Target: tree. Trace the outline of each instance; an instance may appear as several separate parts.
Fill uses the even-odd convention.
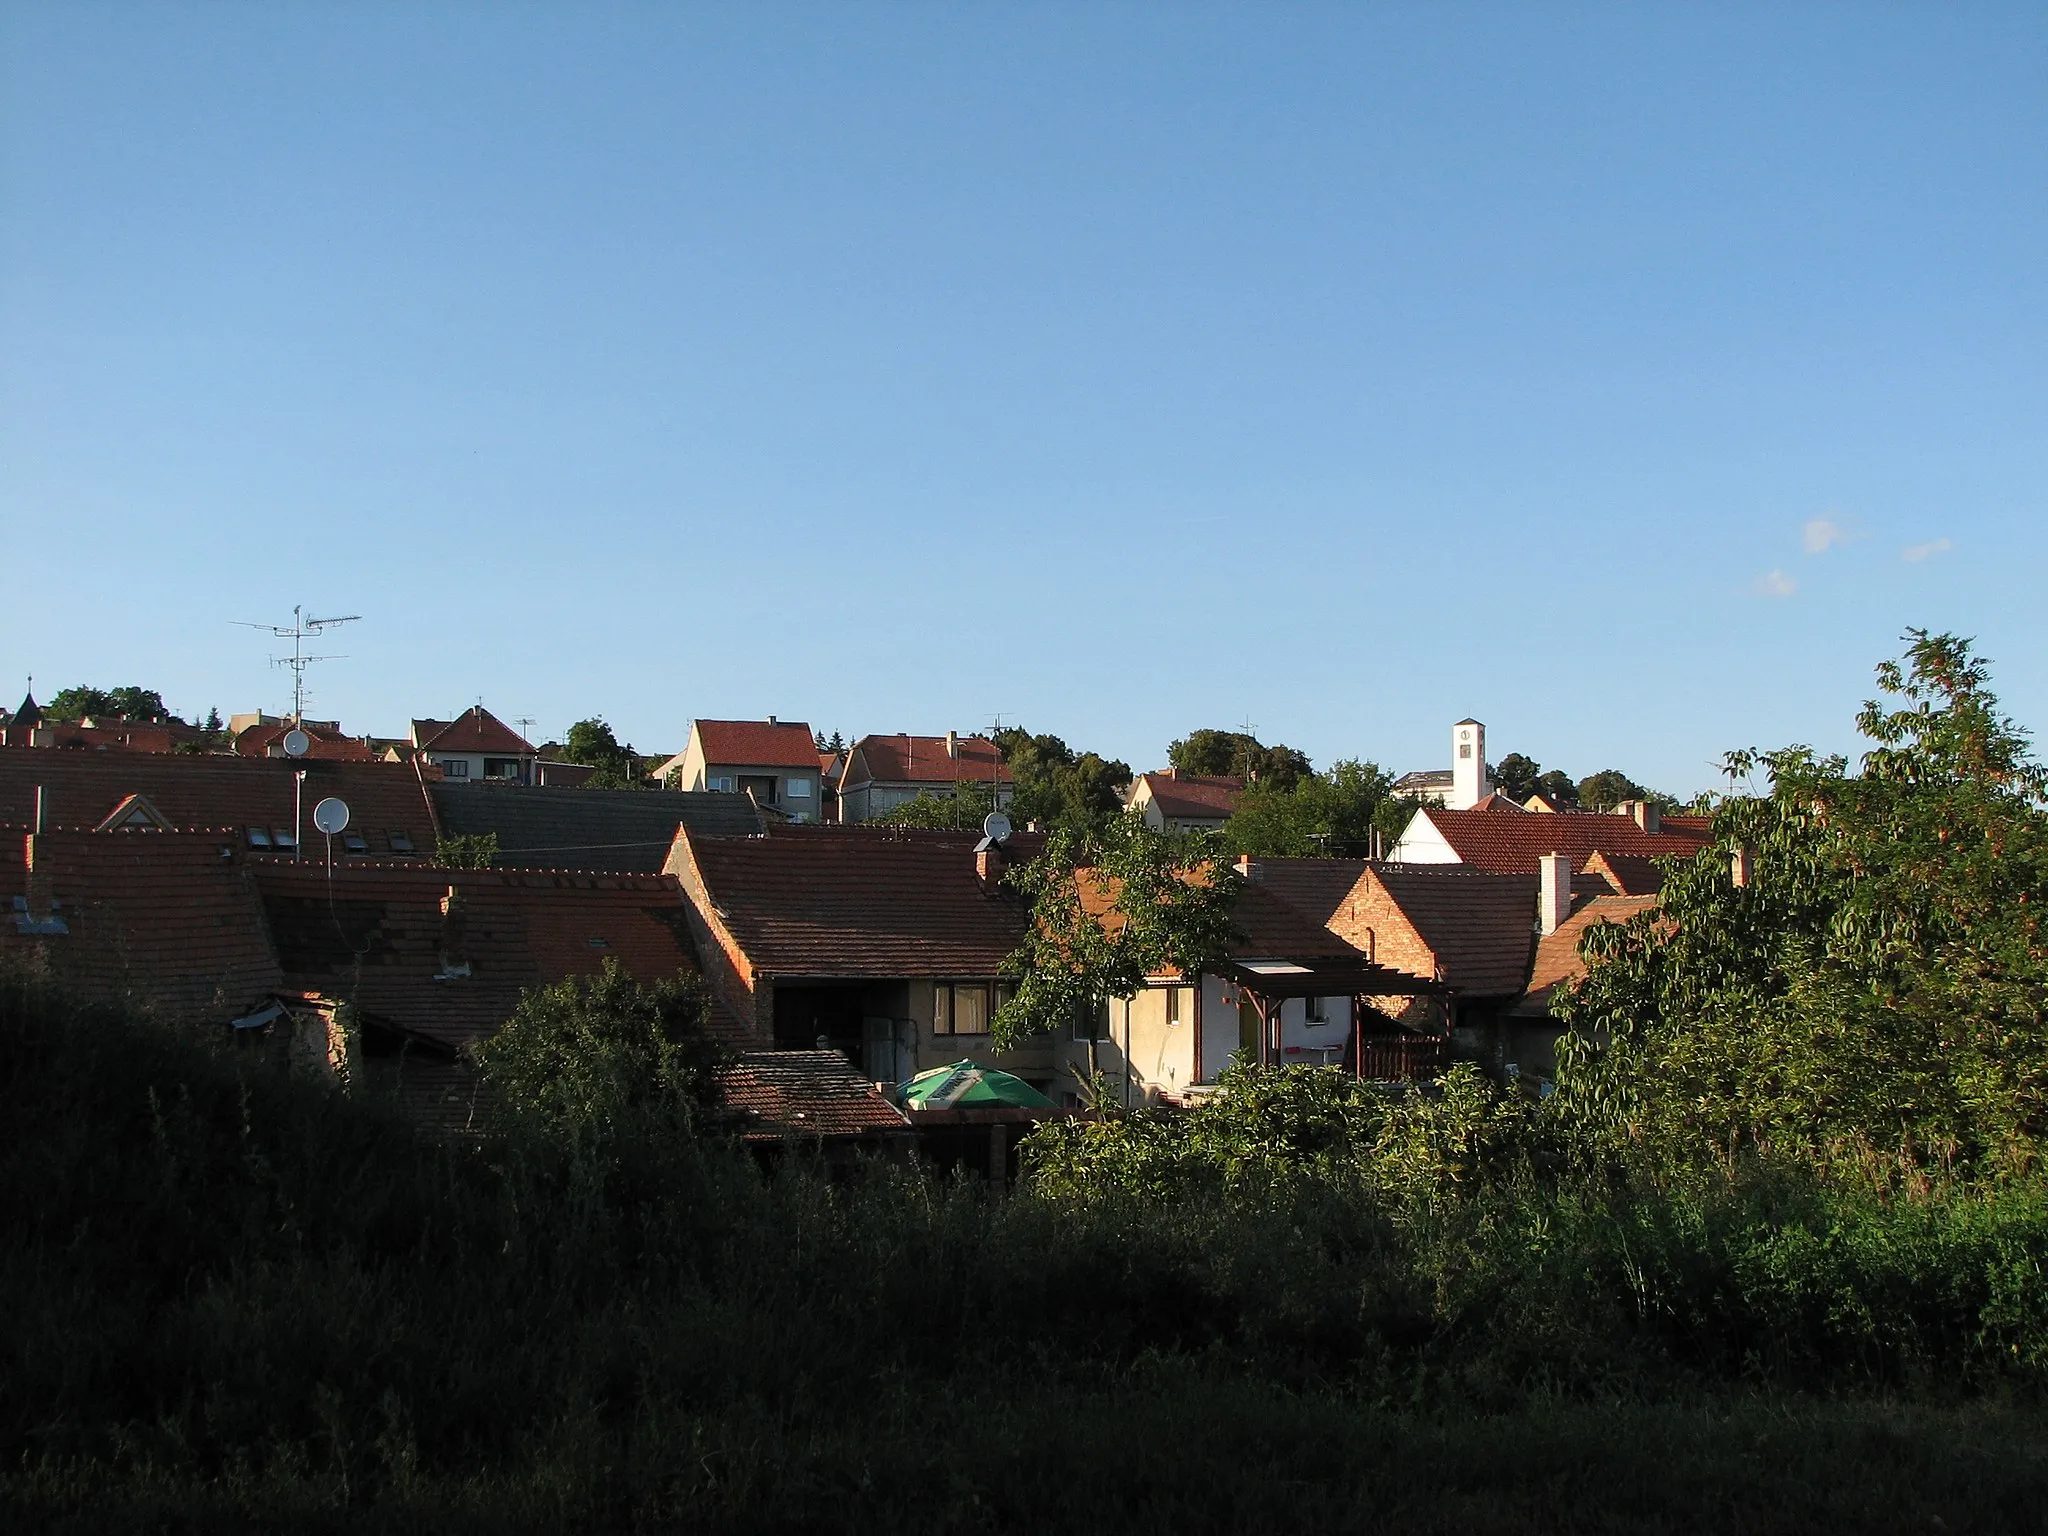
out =
[[[169,712],[158,691],[129,686],[107,690],[80,685],[62,690],[42,707],[45,718],[56,722],[103,716],[124,716],[134,719],[152,719],[168,717]]]
[[[1392,795],[1392,776],[1371,762],[1344,760],[1333,765],[1327,774],[1309,774],[1287,791],[1261,781],[1248,786],[1221,834],[1224,846],[1233,852],[1259,857],[1301,857],[1308,856],[1365,857],[1373,853],[1376,830],[1383,845],[1398,837],[1414,810],[1413,804]]]
[[[1241,882],[1214,836],[1154,831],[1136,817],[1118,814],[1086,827],[1056,827],[1039,857],[1010,873],[1006,882],[1030,903],[1026,938],[1004,963],[1001,972],[1015,981],[1014,993],[997,1010],[991,1029],[998,1049],[1013,1045],[1027,1036],[1065,1029],[1075,1018],[1091,1016],[1110,999],[1134,994],[1150,977],[1168,972],[1194,975],[1227,953],[1233,935],[1232,916]]]
[[[513,1115],[558,1133],[607,1139],[632,1119],[651,1115],[665,1121],[691,1123],[718,1101],[716,1073],[724,1054],[708,1031],[709,997],[699,979],[683,975],[642,985],[609,957],[596,977],[569,977],[553,985],[527,989],[509,1021],[474,1049],[485,1080]]]
[[[1581,780],[1576,787],[1578,802],[1590,811],[1605,812],[1625,802],[1650,798],[1650,792],[1617,769],[1606,769]]]
[[[1062,738],[1050,734],[1034,735],[1019,726],[998,730],[993,738],[1013,781],[1012,816],[1021,822],[1078,827],[1121,813],[1124,793],[1133,778],[1129,764],[1090,752],[1075,753]]]
[[[1527,800],[1538,792],[1542,772],[1540,763],[1518,752],[1506,755],[1493,769],[1492,777],[1497,792],[1519,803]]]
[[[1563,808],[1577,807],[1580,802],[1578,786],[1563,770],[1551,770],[1541,774],[1536,780],[1535,791],[1542,794],[1554,804]]]
[[[496,862],[500,852],[499,840],[496,831],[482,834],[443,836],[437,840],[434,863],[439,867],[453,869],[488,868]]]
[[[1281,789],[1290,789],[1311,771],[1310,759],[1298,750],[1282,745],[1266,747],[1249,733],[1208,728],[1191,731],[1188,736],[1168,745],[1168,763],[1179,772],[1201,776],[1233,776],[1262,782]]]
[[[993,786],[970,780],[960,782],[954,794],[944,795],[928,790],[921,791],[914,799],[871,818],[873,824],[944,830],[970,830],[979,828],[987,815],[997,807]]]
[[[631,746],[619,743],[609,725],[600,716],[577,721],[568,730],[563,750],[563,761],[591,766],[597,770],[585,784],[592,788],[621,788],[638,786],[639,778],[636,758]]]
[[[1570,1031],[1560,1047],[1559,1105],[1596,1148],[1637,1150],[1679,1167],[1759,1149],[1877,1177],[1913,1179],[1949,1170],[2015,1173],[2039,1166],[2048,1132],[2048,1001],[2048,776],[2030,758],[2024,733],[2001,715],[1968,641],[1911,629],[1907,657],[1877,669],[1886,701],[1867,701],[1856,722],[1873,743],[1858,772],[1802,748],[1729,754],[1731,775],[1767,774],[1769,793],[1728,798],[1715,815],[1716,844],[1696,858],[1669,864],[1660,912],[1592,931],[1583,943],[1590,971],[1555,1011]]]

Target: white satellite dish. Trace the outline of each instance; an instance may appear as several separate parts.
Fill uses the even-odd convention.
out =
[[[292,728],[282,737],[282,746],[286,755],[294,758],[304,756],[310,749],[312,742],[310,735],[300,728]]]
[[[992,811],[984,818],[982,829],[986,838],[995,843],[999,844],[1005,841],[1012,835],[1013,829],[1010,819],[1002,811]]]
[[[314,809],[313,818],[316,828],[329,837],[343,832],[349,824],[350,810],[345,802],[335,797],[327,797],[318,802]]]

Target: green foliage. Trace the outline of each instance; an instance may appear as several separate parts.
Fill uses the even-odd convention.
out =
[[[1802,748],[1731,754],[1731,773],[1766,772],[1771,792],[1727,800],[1716,817],[1717,845],[1669,868],[1660,913],[1591,932],[1584,945],[1593,968],[1582,987],[1557,1010],[1572,1032],[1561,1048],[1560,1105],[1607,1152],[1646,1152],[1656,1166],[1683,1168],[1759,1151],[1889,1183],[1979,1171],[2010,1177],[2037,1166],[2048,1125],[2048,950],[2039,924],[2048,898],[2048,827],[2042,770],[2029,759],[2024,734],[2001,715],[1968,641],[1911,630],[1909,656],[1877,673],[1893,703],[1868,702],[1856,722],[1875,743],[1857,775]],[[1747,849],[1751,879],[1737,887],[1731,869],[1738,849]]]
[[[1247,787],[1221,835],[1224,846],[1232,852],[1261,857],[1366,857],[1372,853],[1375,831],[1384,845],[1392,845],[1414,813],[1414,804],[1392,794],[1392,777],[1371,762],[1345,760],[1334,763],[1326,774],[1306,773],[1288,790],[1263,779]]]
[[[1089,752],[1076,753],[1060,737],[1049,734],[1033,735],[1019,726],[996,731],[994,739],[1015,786],[1010,812],[1017,823],[1080,828],[1120,813],[1123,795],[1133,777],[1128,764]]]
[[[593,717],[575,722],[567,732],[562,755],[564,761],[590,766],[597,770],[585,783],[589,788],[626,788],[640,786],[640,775],[636,757],[631,746],[619,743],[610,726],[601,718]]]
[[[1015,992],[996,1012],[991,1030],[999,1049],[1034,1034],[1059,1032],[1078,1017],[1092,1017],[1106,999],[1133,995],[1153,976],[1170,973],[1193,975],[1228,951],[1240,878],[1223,859],[1213,836],[1153,831],[1134,816],[1119,814],[1082,828],[1056,827],[1039,857],[1008,874],[1006,882],[1029,902],[1031,918],[1024,941],[1004,963],[1003,974],[1016,980]]]
[[[621,1125],[652,1115],[672,1126],[686,1129],[700,1112],[718,1102],[714,1075],[722,1054],[707,1030],[709,999],[701,981],[688,975],[642,985],[608,957],[598,977],[568,977],[554,985],[527,990],[511,1019],[474,1049],[484,1080],[506,1112],[555,1134],[602,1139],[617,1135]]]
[[[156,719],[170,714],[159,692],[134,686],[103,689],[80,685],[62,690],[41,707],[45,718],[52,721],[71,721],[87,717],[126,716],[132,719]]]
[[[1561,807],[1574,807],[1580,804],[1580,787],[1561,769],[1542,770],[1541,764],[1521,753],[1509,753],[1492,769],[1492,776],[1496,791],[1519,804],[1540,793]],[[1638,787],[1624,777],[1610,771],[1610,775],[1597,775],[1589,783],[1599,780],[1602,793],[1613,793],[1619,787],[1615,800],[1644,797]],[[1634,795],[1625,792],[1631,788],[1639,791]]]
[[[1518,802],[1523,802],[1538,792],[1538,785],[1542,772],[1540,764],[1522,753],[1508,753],[1492,770],[1492,778],[1497,792]]]
[[[498,834],[492,832],[480,834],[444,836],[437,840],[434,862],[440,867],[451,869],[478,869],[491,867],[498,859],[500,852]]]
[[[1312,771],[1308,756],[1286,745],[1264,746],[1252,734],[1204,727],[1168,745],[1169,764],[1180,772],[1204,776],[1235,776],[1283,791],[1291,790]]]
[[[988,813],[997,808],[994,786],[964,779],[953,794],[945,795],[924,789],[913,799],[871,818],[872,824],[943,830],[972,830],[980,827]]]
[[[1606,769],[1581,780],[1577,786],[1577,800],[1585,809],[1604,813],[1625,802],[1653,798],[1650,792],[1617,769]]]
[[[1536,779],[1535,790],[1550,799],[1555,805],[1565,808],[1577,807],[1580,803],[1579,789],[1575,782],[1562,770],[1553,769],[1542,773]]]

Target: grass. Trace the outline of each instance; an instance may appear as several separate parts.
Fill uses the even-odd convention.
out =
[[[2048,1491],[2048,1419],[2040,1413],[2042,1201],[2034,1190],[1891,1206],[1785,1185],[1615,1199],[1523,1188],[1412,1210],[1311,1187],[1260,1199],[981,1199],[978,1191],[883,1169],[850,1187],[675,1136],[435,1147],[382,1109],[283,1076],[258,1059],[13,983],[0,988],[0,1351],[0,1521],[45,1530],[1110,1530],[2036,1530]]]

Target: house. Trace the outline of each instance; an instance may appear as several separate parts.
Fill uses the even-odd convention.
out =
[[[22,705],[0,725],[0,746],[151,753],[169,753],[202,735],[197,729],[171,719],[135,720],[126,716],[88,717],[74,721],[50,721],[30,693],[25,695]]]
[[[536,748],[478,704],[452,721],[417,719],[410,721],[410,746],[417,757],[440,769],[445,778],[478,781],[532,783]]]
[[[368,738],[355,738],[342,734],[336,723],[275,720],[250,726],[233,737],[233,749],[239,756],[286,758],[291,755],[284,739],[296,729],[307,737],[308,749],[299,756],[338,761],[376,762],[380,756]]]
[[[253,758],[229,755],[54,752],[0,746],[0,826],[93,829],[121,824],[165,830],[232,829],[239,847],[251,853],[296,853],[304,836],[307,853],[325,858],[329,842],[312,829],[313,808],[324,798],[340,799],[351,809],[348,828],[330,841],[335,860],[432,858],[439,826],[428,792],[429,772],[418,765],[312,759]]]
[[[756,1151],[809,1143],[839,1155],[852,1150],[895,1150],[907,1147],[915,1136],[908,1116],[879,1092],[873,1082],[861,1075],[841,1051],[817,1049],[739,1053],[718,1074],[724,1110],[738,1122],[740,1139]]]
[[[1147,825],[1155,830],[1219,830],[1234,812],[1245,788],[1244,779],[1234,776],[1202,776],[1182,774],[1175,768],[1138,775],[1126,798],[1126,810],[1143,816]]]
[[[711,836],[751,836],[762,831],[762,815],[748,796],[727,792],[587,789],[442,781],[428,785],[441,829],[447,836],[496,836],[498,851],[495,868],[596,870],[658,874],[663,868],[679,824]]]
[[[686,750],[656,767],[659,781],[679,791],[750,794],[758,805],[800,823],[822,821],[821,762],[810,726],[800,722],[783,722],[771,715],[764,721],[693,720]]]
[[[1042,844],[1030,834],[1016,834],[1005,847],[977,851],[977,835],[903,828],[794,826],[755,837],[707,836],[684,824],[677,832],[666,868],[681,884],[707,979],[740,1018],[755,1049],[838,1049],[878,1082],[905,1082],[919,1071],[966,1058],[1010,1072],[1045,1090],[1056,1070],[1052,1041],[1035,1041],[1008,1052],[993,1049],[989,1022],[1008,992],[998,970],[1023,937],[1028,910],[1001,878],[1009,860],[1031,857]]]
[[[1470,809],[1421,806],[1387,856],[1390,863],[1462,864],[1497,873],[1534,873],[1544,853],[1570,853],[1577,869],[1595,852],[1646,859],[1692,855],[1711,840],[1711,818],[1663,816],[1652,802],[1636,802],[1610,813],[1531,813],[1500,796],[1489,796]]]
[[[839,818],[850,824],[871,820],[927,793],[950,799],[965,781],[990,786],[996,806],[1008,806],[1013,793],[1013,780],[994,742],[986,737],[949,731],[942,737],[903,735],[871,735],[860,738],[850,750],[838,786]]]

